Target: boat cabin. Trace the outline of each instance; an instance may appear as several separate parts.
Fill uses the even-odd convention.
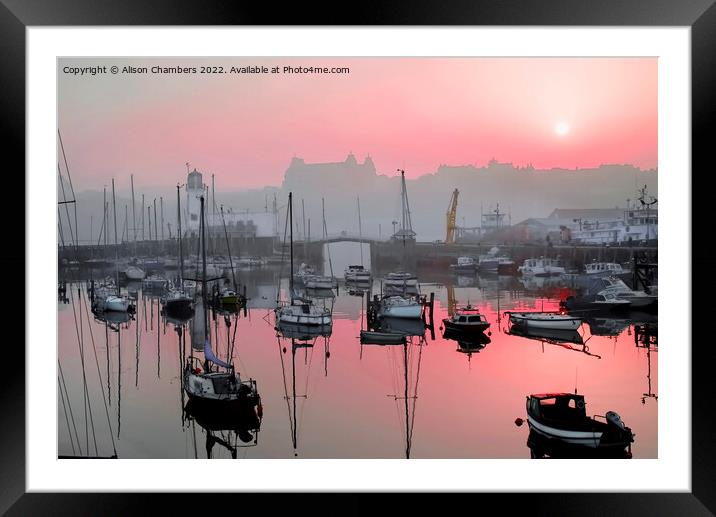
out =
[[[586,406],[583,395],[567,393],[548,393],[544,394],[534,394],[527,397],[527,413],[538,419],[543,420],[572,421],[571,422],[587,419]]]

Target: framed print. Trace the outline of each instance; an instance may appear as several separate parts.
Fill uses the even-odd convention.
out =
[[[281,23],[239,9],[220,22],[224,9],[188,3],[182,14],[114,7],[104,13],[78,2],[58,11],[11,3],[3,12],[6,69],[6,140],[24,168],[27,191],[26,324],[26,360],[7,382],[4,509],[20,515],[58,504],[132,506],[123,492],[530,492],[520,503],[559,513],[609,506],[610,513],[712,511],[713,444],[705,369],[713,352],[692,342],[691,303],[691,265],[707,272],[709,258],[691,254],[691,226],[707,203],[691,202],[691,171],[705,158],[705,126],[713,108],[713,6],[664,4],[648,11],[624,4],[579,11],[555,1],[546,9],[527,3],[488,9],[383,11],[382,19],[362,8],[355,13],[362,26],[342,27],[336,19],[309,26],[246,26],[243,21]],[[44,318],[48,286],[57,286],[52,315]],[[78,498],[61,492],[96,492]]]

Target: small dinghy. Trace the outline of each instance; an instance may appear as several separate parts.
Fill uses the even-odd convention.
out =
[[[401,333],[393,332],[385,332],[361,330],[360,335],[360,340],[361,344],[391,345],[404,344],[406,343],[406,335]]]
[[[529,328],[536,328],[562,330],[576,330],[583,323],[581,318],[565,314],[545,312],[506,312],[509,316],[511,324],[516,325],[520,325]]]

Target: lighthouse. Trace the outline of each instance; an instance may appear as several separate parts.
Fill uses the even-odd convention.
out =
[[[204,187],[201,173],[195,169],[188,174],[186,186],[187,198],[186,206],[187,222],[187,231],[191,234],[197,234],[199,230],[200,220],[200,198],[204,192]]]

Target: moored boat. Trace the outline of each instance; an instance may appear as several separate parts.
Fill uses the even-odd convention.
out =
[[[596,415],[592,417],[587,416],[586,407],[584,396],[570,393],[545,393],[526,396],[527,421],[530,429],[548,439],[557,441],[565,444],[595,449],[623,449],[630,446],[634,439],[634,435],[629,427],[627,427],[616,412],[608,411],[604,416]]]
[[[513,312],[509,311],[505,313],[509,315],[511,324],[524,326],[528,328],[556,329],[561,330],[575,330],[582,324],[582,318],[566,314],[546,312]]]
[[[522,266],[517,269],[523,276],[558,276],[564,274],[566,271],[559,261],[555,259],[541,257],[536,259],[534,258],[525,260]]]
[[[455,264],[451,264],[450,267],[451,270],[457,272],[473,272],[477,271],[478,265],[477,261],[473,257],[467,256],[460,256]]]
[[[483,332],[489,328],[490,324],[484,315],[480,313],[478,309],[468,304],[465,308],[456,309],[452,317],[443,319],[444,328],[463,333],[479,333]]]
[[[380,306],[378,310],[378,317],[384,317],[418,319],[422,316],[422,304],[417,300],[413,298],[408,298],[396,295],[382,297],[380,302]]]

